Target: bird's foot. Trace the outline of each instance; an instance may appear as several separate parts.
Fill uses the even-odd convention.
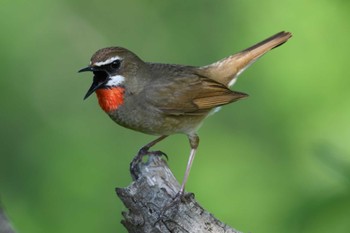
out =
[[[161,151],[149,151],[150,148],[146,146],[141,148],[136,156],[135,156],[130,164],[130,172],[135,180],[138,179],[138,173],[139,173],[137,168],[139,163],[142,162],[144,156],[151,155],[157,156],[162,157],[160,156],[165,156],[168,161],[168,155]]]
[[[175,196],[172,201],[165,206],[164,205],[162,212],[161,210],[160,217],[161,217],[165,216],[166,211],[167,211],[173,207],[179,204],[180,204],[181,201],[183,196],[184,196],[184,193],[180,191],[181,192],[178,192]]]
[[[175,207],[178,209],[181,202],[186,202],[186,198],[187,199],[190,197],[194,198],[193,197],[194,194],[192,193],[185,193],[181,191],[174,196],[171,202],[164,206],[160,213],[158,218],[154,225],[158,224],[158,223],[166,220],[171,218],[172,220],[172,217],[166,216],[166,212],[171,209]]]

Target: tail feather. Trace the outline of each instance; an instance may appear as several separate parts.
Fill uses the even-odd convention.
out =
[[[204,75],[227,86],[230,86],[234,84],[238,76],[247,68],[263,55],[270,50],[279,46],[286,42],[292,35],[290,32],[286,32],[282,31],[242,51],[209,65],[201,67],[200,71],[202,71]]]

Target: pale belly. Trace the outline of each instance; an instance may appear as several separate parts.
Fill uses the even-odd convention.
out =
[[[130,129],[148,134],[155,135],[168,135],[180,133],[189,134],[196,132],[204,119],[209,113],[198,115],[167,115],[156,109],[127,108],[123,106],[108,115],[115,121],[115,122],[122,126]]]

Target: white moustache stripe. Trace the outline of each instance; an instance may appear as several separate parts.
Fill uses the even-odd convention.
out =
[[[93,65],[97,66],[101,66],[112,63],[113,62],[117,60],[121,60],[122,59],[118,56],[113,56],[115,57],[112,57],[104,61],[98,62],[97,62]]]
[[[120,75],[117,75],[109,77],[109,81],[106,84],[106,86],[119,86],[123,84],[125,80],[125,77]]]

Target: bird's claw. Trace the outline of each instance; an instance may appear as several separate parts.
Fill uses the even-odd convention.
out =
[[[184,194],[183,192],[179,192],[173,197],[172,201],[165,206],[164,206],[159,215],[158,218],[154,224],[155,225],[160,222],[165,220],[168,217],[165,214],[167,211],[175,206],[178,206],[181,202],[183,200]]]
[[[135,156],[130,164],[130,172],[135,179],[139,178],[138,177],[137,166],[142,160],[144,156],[150,155],[154,155],[160,157],[164,156],[168,161],[168,157],[167,154],[161,151],[149,151],[150,148],[148,147],[144,147],[142,148],[141,148],[136,156]]]

